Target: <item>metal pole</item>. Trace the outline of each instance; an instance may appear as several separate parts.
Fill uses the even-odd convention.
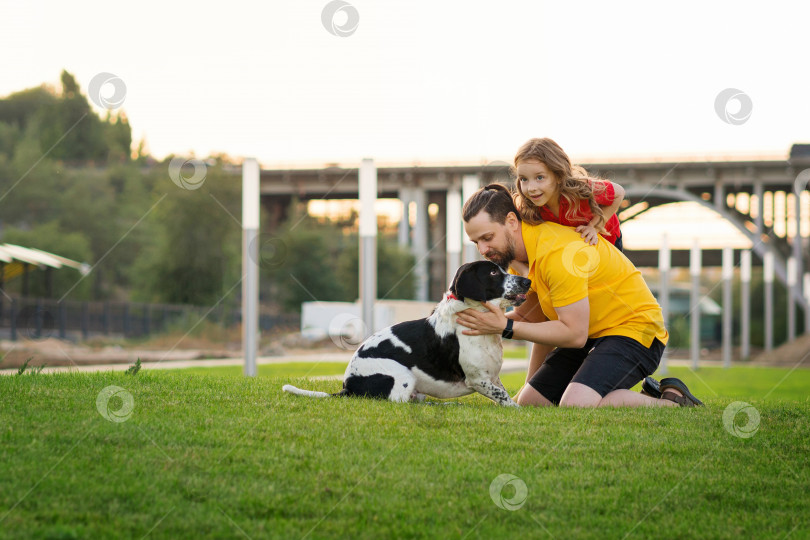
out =
[[[3,297],[7,294],[4,292],[5,284],[5,263],[0,262],[0,324],[2,324],[3,316]]]
[[[792,294],[796,290],[798,281],[797,276],[797,262],[795,258],[789,257],[787,261],[787,316],[788,320],[787,341],[789,342],[794,340],[796,336],[796,303]]]
[[[258,240],[260,213],[260,174],[258,162],[253,158],[246,158],[243,163],[242,196],[243,259],[242,310],[242,329],[244,364],[244,375],[253,377],[257,375],[256,361],[258,342],[258,310],[259,244]]]
[[[773,292],[774,266],[774,260],[773,253],[769,251],[765,253],[763,261],[764,297],[765,321],[764,320],[765,344],[766,351],[771,351],[773,348]]]
[[[417,283],[417,299],[421,301],[429,301],[429,295],[428,252],[429,219],[427,193],[425,187],[418,187],[414,189],[414,200],[416,203],[416,221],[414,233],[413,248],[413,252],[416,258],[416,265],[415,272]]]
[[[692,285],[690,299],[690,320],[691,350],[692,368],[697,370],[700,351],[700,321],[701,317],[700,308],[700,284],[701,262],[701,251],[698,239],[695,239],[690,254],[690,270]]]
[[[16,310],[17,304],[16,298],[11,297],[10,316],[10,337],[11,341],[16,341],[17,337],[17,308]]]
[[[803,281],[803,286],[805,302],[806,307],[804,312],[805,332],[806,333],[810,334],[810,272],[804,274]]]
[[[724,247],[722,251],[722,268],[723,290],[723,309],[722,332],[722,345],[723,367],[727,368],[731,366],[732,347],[732,313],[733,309],[732,300],[733,255],[733,249],[729,247]]]
[[[665,327],[669,325],[669,277],[671,266],[671,254],[668,242],[668,235],[664,233],[661,240],[661,245],[659,251],[659,270],[660,274],[659,297],[659,302],[661,307],[662,315]],[[665,348],[659,368],[660,374],[664,375],[668,373],[668,349]]]
[[[462,192],[463,200],[465,204],[480,187],[480,180],[477,174],[469,174],[462,177]],[[466,263],[478,260],[479,256],[476,247],[465,235],[463,254],[463,262]]]
[[[802,285],[798,280],[798,276],[802,276],[803,270],[802,237],[801,230],[801,191],[793,194],[794,206],[794,210],[795,232],[792,245],[793,251],[793,257],[795,261],[795,269],[797,280],[794,288],[796,288],[797,295],[801,295],[802,290],[797,288]]]
[[[446,198],[447,262],[447,282],[450,283],[454,277],[457,269],[461,263],[462,237],[461,194],[458,186],[454,184],[448,190]]]
[[[404,186],[399,188],[399,196],[402,206],[402,216],[398,228],[398,242],[399,246],[404,248],[411,247],[410,235],[409,208],[412,196],[410,187]]]
[[[750,294],[751,272],[752,261],[750,250],[743,250],[741,254],[741,356],[742,359],[747,359],[750,355]]]
[[[360,264],[359,287],[362,310],[362,321],[365,326],[366,334],[363,339],[374,332],[374,305],[377,293],[377,220],[375,210],[375,204],[377,197],[377,171],[372,159],[367,158],[362,160],[359,175],[360,212],[359,217],[360,253]]]

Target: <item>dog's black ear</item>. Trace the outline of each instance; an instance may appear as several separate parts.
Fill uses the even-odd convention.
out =
[[[470,263],[466,263],[458,268],[451,284],[450,285],[450,292],[460,300],[464,300],[464,296],[460,293],[459,289],[459,285],[464,275],[469,273]]]
[[[463,301],[466,297],[474,300],[481,301],[485,301],[485,290],[482,286],[472,263],[466,263],[460,267],[457,271],[452,284],[450,290],[458,299]]]

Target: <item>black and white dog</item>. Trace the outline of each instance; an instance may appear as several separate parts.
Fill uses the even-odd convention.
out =
[[[347,367],[341,392],[334,394],[299,389],[285,384],[283,391],[313,397],[346,396],[362,396],[384,398],[397,402],[424,400],[425,395],[441,398],[453,398],[470,394],[477,391],[500,405],[517,406],[503,387],[499,375],[502,364],[502,339],[500,335],[467,336],[461,333],[467,328],[457,324],[455,314],[466,309],[486,310],[482,302],[493,302],[503,308],[522,305],[531,283],[529,279],[508,274],[497,265],[488,261],[479,261],[462,265],[458,270],[449,291],[428,318],[399,323],[373,334],[358,348]]]

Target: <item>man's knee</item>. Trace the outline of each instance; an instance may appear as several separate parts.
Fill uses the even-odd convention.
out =
[[[571,383],[566,389],[560,401],[560,406],[579,407],[597,407],[603,398],[597,391],[581,383]]]
[[[530,385],[527,382],[516,397],[515,402],[521,406],[550,406],[553,404]]]

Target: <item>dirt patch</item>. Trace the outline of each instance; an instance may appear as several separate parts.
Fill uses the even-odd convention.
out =
[[[810,368],[810,333],[799,337],[793,341],[785,344],[769,352],[763,352],[752,359],[751,363],[758,365],[794,367],[798,365],[800,367]]]
[[[131,364],[140,358],[142,362],[153,362],[173,360],[190,360],[212,358],[238,357],[240,353],[219,349],[204,349],[149,350],[138,348],[125,348],[117,346],[91,347],[51,338],[41,340],[0,341],[0,369],[9,369],[21,367],[30,359],[29,366],[59,366],[109,364]]]
[[[232,336],[227,336],[229,341],[214,341],[208,336],[161,336],[145,342],[136,343],[97,339],[78,344],[69,341],[52,338],[36,340],[0,341],[0,370],[17,369],[29,361],[31,367],[46,366],[50,367],[116,364],[133,364],[139,359],[143,362],[183,361],[219,358],[242,358],[241,341],[232,341]],[[333,355],[347,351],[337,346],[329,339],[316,341],[308,340],[296,332],[283,335],[271,335],[264,337],[258,352],[260,357],[285,356],[305,356],[312,357]]]

